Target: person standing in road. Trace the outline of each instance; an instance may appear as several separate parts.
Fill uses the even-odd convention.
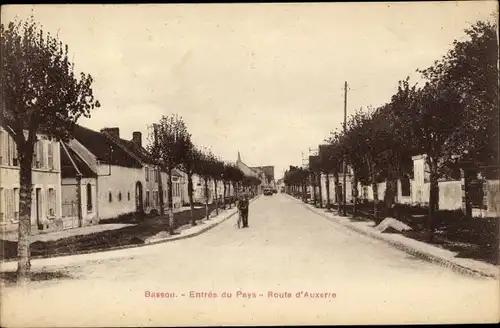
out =
[[[248,195],[246,194],[244,194],[241,198],[238,203],[238,209],[240,212],[242,216],[243,226],[243,228],[248,227],[248,220],[249,206],[249,202]]]

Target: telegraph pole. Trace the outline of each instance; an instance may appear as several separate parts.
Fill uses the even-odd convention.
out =
[[[344,154],[343,165],[343,192],[342,194],[343,198],[343,202],[342,215],[346,217],[346,196],[347,192],[346,187],[346,178],[347,164],[346,157]],[[344,122],[343,126],[344,132],[345,134],[347,130],[346,119],[347,121],[347,89],[348,85],[346,80],[345,82],[344,89]]]

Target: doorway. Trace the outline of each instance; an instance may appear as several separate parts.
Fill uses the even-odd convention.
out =
[[[143,206],[143,190],[142,183],[137,181],[135,190],[136,196],[136,212],[141,213],[145,212],[144,211]]]

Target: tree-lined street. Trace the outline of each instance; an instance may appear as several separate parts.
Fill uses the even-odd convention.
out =
[[[498,28],[498,7],[489,1],[424,4],[298,4],[102,6],[3,6],[0,28],[0,250],[0,326],[147,326],[453,323],[499,322],[500,318],[500,188]],[[241,215],[244,229],[236,226]]]
[[[495,321],[498,317],[498,282],[492,279],[484,279],[462,276],[447,269],[410,256],[383,243],[347,230],[306,209],[302,203],[284,194],[261,196],[250,205],[250,229],[236,229],[232,218],[198,237],[169,243],[125,250],[33,261],[33,273],[44,272],[60,276],[46,281],[32,282],[26,289],[9,287],[3,289],[2,321],[7,325],[23,326],[35,322],[39,325],[70,325],[76,321],[81,325],[117,325],[234,324],[241,323],[266,324],[307,323],[313,320],[318,323],[443,322]],[[146,293],[176,293],[176,299],[146,297]],[[323,298],[296,298],[296,292],[304,291]],[[190,292],[206,293],[198,298],[190,297]],[[3,263],[2,270],[15,269],[13,265]],[[221,298],[224,292],[232,293],[232,299]],[[30,302],[30,311],[24,312],[26,299]],[[279,293],[270,299],[268,292]],[[210,292],[218,295],[210,298]]]

